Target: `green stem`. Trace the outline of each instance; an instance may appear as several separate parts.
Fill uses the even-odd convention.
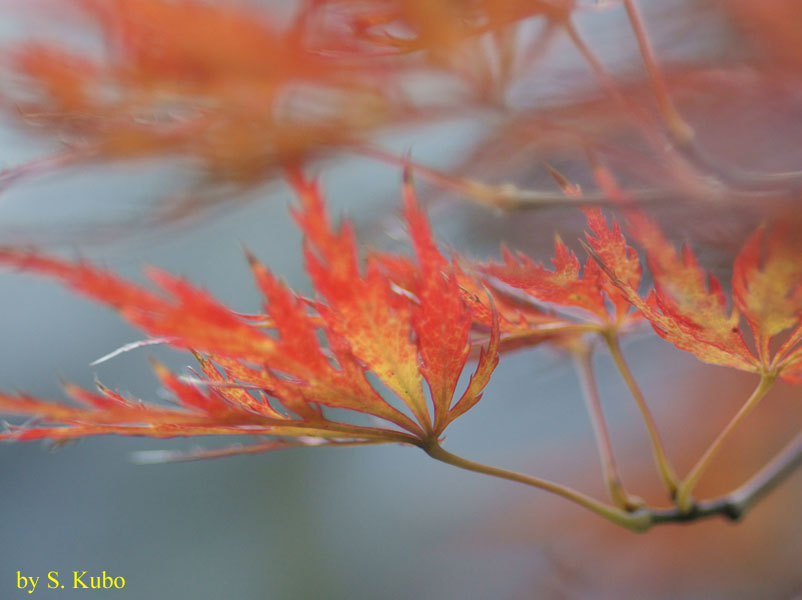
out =
[[[652,518],[648,511],[639,511],[630,513],[604,503],[565,486],[538,478],[470,461],[447,451],[434,441],[420,445],[432,458],[462,469],[479,473],[524,484],[553,493],[577,504],[605,518],[613,523],[634,531],[645,531],[652,523]]]
[[[646,403],[643,395],[623,356],[617,335],[613,332],[603,334],[605,341],[620,373],[637,404],[647,429],[651,442],[655,461],[661,478],[669,494],[673,498],[677,491],[678,479],[666,453],[654,419]]]
[[[473,462],[446,451],[435,441],[419,440],[415,443],[432,457],[443,462],[463,469],[513,481],[548,491],[575,503],[616,524],[636,532],[643,532],[655,525],[671,523],[685,523],[718,516],[733,520],[739,520],[758,502],[802,466],[802,433],[800,433],[773,459],[758,473],[742,486],[720,498],[690,504],[690,509],[642,507],[630,513],[598,501],[572,489],[549,481]]]
[[[615,460],[607,424],[604,416],[592,363],[592,349],[587,346],[574,352],[575,364],[582,387],[585,402],[592,424],[601,462],[602,471],[611,499],[619,508],[629,511],[635,510],[641,504],[627,494],[624,488]]]
[[[682,481],[677,491],[676,504],[680,511],[687,512],[691,510],[693,503],[691,494],[700,477],[720,450],[725,441],[741,421],[752,411],[771,388],[776,378],[775,374],[763,374],[756,389],[708,448],[690,471],[686,478]]]

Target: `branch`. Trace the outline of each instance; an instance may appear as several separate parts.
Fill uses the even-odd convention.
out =
[[[781,452],[748,481],[739,488],[720,498],[694,504],[689,512],[683,512],[678,509],[651,510],[653,524],[694,521],[703,518],[720,515],[735,521],[739,520],[756,504],[782,483],[802,466],[802,431],[787,444]]]
[[[654,458],[661,478],[670,496],[674,497],[679,483],[672,466],[668,458],[654,418],[645,400],[643,394],[625,360],[616,335],[611,333],[603,336],[608,348],[617,367],[640,411],[648,432],[652,446]]]
[[[524,484],[553,493],[579,505],[601,516],[615,524],[637,532],[644,531],[650,527],[652,523],[651,512],[644,510],[640,510],[633,512],[627,512],[599,501],[573,489],[547,480],[474,462],[451,453],[442,448],[435,440],[418,445],[432,458],[459,468],[483,474]]]
[[[721,448],[724,442],[741,421],[752,411],[771,388],[774,383],[776,376],[772,375],[763,375],[758,385],[750,397],[713,442],[694,466],[684,480],[680,483],[675,500],[677,507],[681,510],[691,510],[693,505],[691,494],[695,485],[712,460]]]
[[[802,182],[802,170],[776,173],[764,173],[742,169],[722,162],[709,155],[699,146],[693,129],[683,118],[671,99],[666,82],[663,76],[647,32],[646,27],[635,0],[623,0],[627,15],[636,38],[639,48],[660,112],[671,138],[680,152],[693,163],[713,173],[722,181],[747,190],[784,189],[791,185],[797,192]]]
[[[456,176],[412,160],[409,156],[402,157],[376,147],[361,145],[353,148],[354,153],[397,166],[414,169],[415,175],[438,187],[464,195],[471,201],[481,206],[505,210],[524,210],[569,205],[582,207],[587,206],[612,204],[609,197],[603,190],[584,192],[580,195],[574,196],[567,195],[561,190],[524,189],[512,184],[491,185],[475,180]],[[640,203],[668,201],[676,198],[676,192],[669,189],[642,187],[627,191],[627,202]]]
[[[802,465],[802,432],[800,432],[782,451],[747,482],[735,490],[719,498],[695,503],[686,511],[675,508],[662,509],[645,507],[629,513],[598,501],[572,489],[546,480],[473,462],[446,451],[436,443],[415,443],[433,458],[463,469],[513,481],[548,491],[576,503],[616,524],[636,532],[645,532],[653,526],[669,523],[686,523],[717,516],[721,516],[734,521],[739,521],[757,503],[782,483]]]
[[[631,511],[642,506],[642,502],[629,496],[625,490],[616,464],[608,429],[602,408],[592,362],[592,348],[586,347],[574,351],[575,364],[581,384],[586,405],[592,424],[601,462],[603,476],[611,499],[615,505],[624,510]]]

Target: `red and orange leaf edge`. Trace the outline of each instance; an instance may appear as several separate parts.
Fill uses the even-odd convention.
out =
[[[637,252],[629,245],[617,222],[609,225],[598,209],[587,210],[589,256],[583,267],[575,254],[557,237],[552,270],[524,256],[505,251],[503,263],[478,264],[458,255],[448,259],[437,248],[427,219],[418,205],[410,178],[404,179],[404,210],[415,258],[371,253],[361,266],[354,232],[348,222],[334,228],[328,218],[318,184],[293,171],[289,176],[300,202],[293,214],[304,235],[305,265],[317,295],[309,299],[294,293],[254,257],[248,256],[258,288],[265,298],[264,315],[250,319],[232,311],[189,282],[155,269],[147,272],[157,290],[146,289],[84,262],[73,263],[13,248],[0,249],[0,263],[57,279],[76,291],[117,310],[123,318],[171,346],[192,351],[200,364],[198,377],[182,378],[154,362],[154,371],[175,399],[175,407],[132,400],[100,384],[95,392],[65,385],[73,404],[46,401],[23,395],[0,394],[0,412],[34,418],[23,426],[9,426],[1,440],[62,440],[106,434],[158,437],[220,435],[268,436],[252,446],[196,452],[191,457],[246,453],[295,445],[406,443],[421,446],[437,442],[449,424],[479,402],[502,351],[581,336],[618,334],[646,319],[664,339],[704,361],[799,383],[802,375],[802,248],[786,232],[757,229],[734,261],[731,304],[719,281],[704,272],[688,247],[678,253],[651,219],[629,210],[630,235],[643,248],[654,286],[645,296],[640,293],[642,267]],[[472,356],[478,360],[462,393],[457,394],[460,378]],[[394,396],[388,399],[370,382],[373,377]],[[328,409],[353,416],[349,419],[330,417]],[[742,320],[752,333],[745,338]]]
[[[0,262],[56,278],[81,293],[109,305],[149,335],[167,339],[172,346],[194,351],[205,379],[202,386],[184,380],[157,364],[154,369],[164,385],[174,396],[179,407],[164,407],[130,400],[102,386],[94,393],[68,385],[65,390],[78,406],[47,402],[25,396],[0,396],[1,412],[35,416],[36,423],[4,433],[3,438],[21,440],[45,439],[58,440],[108,433],[157,437],[240,434],[269,435],[282,441],[267,447],[296,444],[414,442],[438,437],[448,424],[478,402],[498,360],[499,328],[494,318],[489,341],[464,392],[454,401],[456,388],[472,348],[470,307],[462,298],[451,264],[437,251],[429,226],[408,184],[405,211],[416,256],[413,278],[418,297],[399,293],[377,260],[369,259],[361,269],[351,226],[331,227],[317,185],[295,174],[292,179],[301,203],[294,216],[305,235],[307,270],[317,293],[315,300],[297,296],[254,258],[249,256],[255,279],[266,301],[265,316],[273,333],[221,305],[207,293],[178,278],[151,269],[149,276],[159,289],[156,293],[84,263],[73,263],[13,249],[0,250]],[[371,416],[376,423],[358,424],[327,418],[325,408],[342,409]],[[370,371],[401,403],[385,399],[365,376]],[[431,410],[424,386],[425,381],[430,392]]]

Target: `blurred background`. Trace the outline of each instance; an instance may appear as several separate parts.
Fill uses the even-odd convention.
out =
[[[450,468],[411,448],[304,449],[182,464],[136,466],[129,458],[135,450],[213,446],[214,440],[152,440],[97,438],[55,449],[36,443],[0,446],[3,491],[0,495],[0,598],[25,597],[15,586],[17,571],[46,579],[48,571],[124,576],[127,585],[102,597],[270,600],[305,598],[394,599],[523,598],[796,599],[802,597],[802,521],[796,515],[802,493],[802,477],[795,475],[738,524],[718,521],[660,527],[640,536],[620,529],[542,492]],[[141,216],[166,199],[183,196],[196,173],[186,160],[155,158],[88,164],[15,180],[0,195],[0,228],[9,244],[35,244],[72,257],[87,257],[139,282],[143,265],[155,265],[188,277],[240,312],[258,312],[261,303],[241,251],[244,244],[295,288],[308,293],[297,232],[288,213],[293,194],[275,177],[232,193],[190,218],[143,228]],[[676,239],[690,239],[708,267],[727,279],[733,253],[758,220],[774,213],[793,218],[798,192],[725,200],[681,193],[661,169],[627,173],[641,148],[626,127],[618,127],[581,61],[563,36],[557,35],[539,64],[509,91],[510,115],[470,114],[378,132],[371,140],[379,147],[436,168],[494,183],[513,182],[522,187],[556,189],[545,162],[586,186],[592,184],[583,151],[557,133],[610,125],[597,131],[625,185],[649,183],[664,193],[649,208]],[[676,79],[677,101],[714,155],[751,168],[798,169],[801,83],[790,75],[802,52],[798,4],[791,2],[641,1],[659,56]],[[191,363],[191,356],[153,347],[133,351],[91,368],[90,362],[142,336],[110,312],[37,277],[7,272],[0,274],[0,389],[62,399],[60,379],[91,387],[95,377],[110,387],[148,400],[162,395],[146,359],[151,354],[179,372]],[[518,352],[503,359],[481,403],[449,429],[445,447],[474,460],[553,479],[604,497],[590,425],[570,360],[546,348]],[[697,362],[642,329],[623,348],[646,393],[678,471],[684,474],[749,394],[755,378]],[[558,205],[504,213],[419,182],[442,243],[477,257],[496,256],[500,241],[547,260],[555,228],[573,248],[584,226],[580,212]],[[315,162],[333,213],[351,217],[365,245],[396,248],[404,234],[397,216],[400,168],[359,157],[337,156]],[[722,493],[745,481],[798,431],[802,416],[798,390],[779,385],[731,441],[697,490],[701,498]],[[631,492],[664,505],[642,422],[609,358],[601,352],[595,364],[623,478]],[[578,14],[576,24],[609,67],[645,104],[642,75],[622,7],[611,1],[607,8]],[[9,48],[25,38],[58,39],[92,48],[92,41],[74,24],[47,17],[46,2],[1,1],[0,37]],[[63,138],[30,127],[8,112],[0,123],[0,162],[9,168],[59,151]],[[78,597],[85,591],[64,589],[59,596]]]

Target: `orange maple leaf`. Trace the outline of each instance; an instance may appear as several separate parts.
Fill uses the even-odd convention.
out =
[[[610,281],[632,305],[638,309],[661,337],[706,362],[758,373],[772,377],[779,375],[789,381],[799,381],[802,368],[802,245],[779,227],[767,239],[765,227],[759,228],[744,245],[735,259],[732,280],[733,302],[729,302],[721,283],[702,269],[690,248],[686,245],[680,253],[665,237],[657,225],[641,213],[630,211],[631,234],[645,250],[655,287],[644,300],[622,266],[600,255],[597,247],[595,257]],[[773,338],[790,330],[789,334],[773,355],[770,348]],[[747,323],[755,348],[750,347],[741,325],[742,317]]]
[[[521,253],[514,254],[503,248],[504,264],[492,263],[477,266],[499,296],[513,292],[522,294],[541,307],[544,313],[553,315],[551,323],[542,322],[533,325],[553,327],[562,324],[568,334],[585,331],[611,331],[620,329],[632,324],[640,318],[620,291],[605,278],[596,262],[588,258],[583,268],[577,256],[556,236],[555,241],[555,254],[552,260],[554,268],[550,270]],[[641,266],[636,251],[628,246],[617,222],[610,227],[598,209],[589,209],[585,211],[590,231],[587,235],[588,242],[603,259],[616,265],[623,278],[635,288],[640,284]],[[570,328],[578,324],[583,325],[574,331]]]
[[[465,302],[471,307],[475,340],[484,340],[496,321],[500,332],[500,349],[505,352],[546,342],[565,344],[589,332],[610,333],[625,330],[642,319],[621,292],[602,275],[593,259],[586,262],[583,274],[578,257],[557,237],[555,244],[554,270],[549,270],[522,254],[514,254],[502,248],[506,263],[480,264],[456,253],[452,259],[452,277]],[[628,246],[618,224],[614,222],[611,229],[598,209],[588,209],[586,214],[590,230],[587,240],[606,259],[620,266],[628,281],[636,287],[640,283],[641,267],[636,251]],[[422,292],[416,288],[416,265],[407,258],[391,255],[375,254],[375,258],[389,278],[399,287],[415,297]]]
[[[16,70],[33,85],[21,98],[6,98],[6,104],[27,121],[46,126],[77,141],[76,147],[92,158],[122,158],[179,153],[196,159],[215,178],[247,184],[274,173],[277,166],[294,164],[328,147],[347,145],[385,121],[391,109],[384,75],[376,66],[339,59],[337,52],[347,41],[316,30],[317,39],[304,29],[305,19],[300,15],[296,26],[279,26],[270,11],[231,5],[217,5],[199,0],[71,0],[69,4],[95,27],[106,47],[100,55],[81,55],[55,44],[31,43],[17,45],[8,52]]]
[[[437,250],[426,218],[417,205],[410,184],[405,187],[405,210],[415,252],[416,299],[398,292],[373,258],[361,269],[352,230],[348,224],[332,229],[317,185],[295,174],[292,178],[302,205],[294,214],[304,233],[307,269],[319,298],[307,299],[293,293],[253,257],[248,255],[256,281],[266,300],[265,315],[258,320],[234,313],[197,287],[159,271],[149,272],[159,291],[151,291],[85,263],[72,263],[14,249],[0,250],[0,263],[53,277],[84,295],[114,307],[124,318],[174,347],[193,349],[202,372],[190,380],[177,376],[156,363],[154,370],[179,404],[175,409],[129,400],[101,386],[96,394],[68,385],[67,393],[79,406],[48,402],[24,396],[0,395],[0,412],[33,416],[36,424],[13,428],[2,437],[21,440],[40,439],[60,440],[109,433],[158,437],[230,434],[266,435],[276,439],[257,448],[269,449],[290,445],[404,443],[423,445],[436,442],[446,426],[478,402],[498,359],[498,323],[492,327],[491,337],[463,394],[454,402],[456,389],[473,344],[470,335],[471,309],[462,298],[451,266]],[[326,407],[370,415],[377,424],[366,425],[328,416]],[[369,372],[400,400],[400,407],[384,398],[365,375]],[[422,383],[429,384],[433,414]],[[211,451],[214,456],[241,450]]]
[[[449,280],[470,310],[472,318],[471,329],[475,344],[486,342],[496,326],[500,334],[499,351],[506,351],[529,346],[556,338],[570,331],[575,331],[574,326],[555,314],[524,300],[491,289],[483,280],[482,274],[478,272],[474,263],[465,257],[454,253],[449,266],[441,255],[441,269],[449,271]],[[395,254],[373,252],[370,259],[378,264],[385,275],[400,292],[416,299],[426,291],[418,288],[420,281],[417,264],[408,257]]]
[[[299,3],[292,19],[280,16],[275,8],[197,0],[69,0],[48,13],[38,7],[43,19],[63,18],[65,5],[79,17],[79,24],[102,41],[103,51],[83,54],[60,43],[27,42],[12,44],[6,52],[13,77],[0,96],[8,113],[68,141],[76,160],[119,159],[169,155],[190,157],[215,181],[254,184],[334,148],[355,148],[361,152],[370,135],[383,126],[453,115],[451,107],[444,108],[442,95],[421,94],[417,81],[420,71],[447,66],[458,86],[476,87],[480,96],[492,96],[516,75],[517,59],[514,26],[536,16],[559,23],[575,8],[573,0],[516,0],[468,2],[431,2],[427,0],[383,0],[372,2],[345,0],[319,0]],[[455,109],[471,108],[461,93],[455,100]],[[20,80],[28,84],[18,94]],[[490,51],[484,42],[497,45]],[[398,58],[397,53],[416,55]]]

